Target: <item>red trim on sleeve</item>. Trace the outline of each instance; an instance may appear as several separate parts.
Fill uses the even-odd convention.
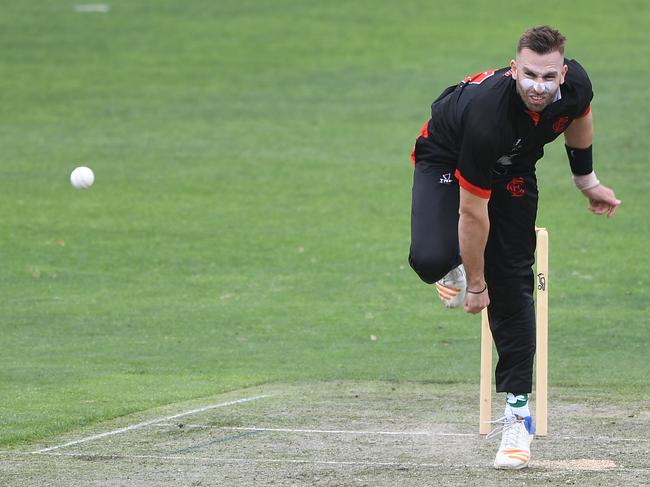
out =
[[[421,129],[421,134],[419,134],[423,137],[428,138],[428,126],[430,119],[423,124],[423,125]]]
[[[428,126],[430,119],[423,124],[420,134],[415,140],[421,136],[422,137],[428,138]],[[411,158],[412,164],[414,167],[416,162],[415,159],[415,146],[414,146],[411,152],[410,158]]]
[[[479,187],[471,183],[464,178],[457,168],[454,174],[456,178],[459,182],[460,186],[476,196],[486,199],[489,199],[491,195],[491,190],[487,190]]]
[[[586,116],[590,113],[591,109],[590,110],[590,105],[588,105],[585,111],[580,115],[576,118],[582,118]]]

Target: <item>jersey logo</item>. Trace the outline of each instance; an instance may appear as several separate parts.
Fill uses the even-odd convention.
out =
[[[525,193],[524,182],[524,177],[513,177],[511,181],[506,185],[506,189],[510,192],[512,197],[523,197]]]
[[[451,173],[446,173],[441,176],[440,181],[441,184],[449,184],[453,182],[452,175]]]
[[[495,71],[494,69],[482,72],[464,78],[463,82],[469,84],[480,84],[486,79],[494,75]]]
[[[554,122],[552,126],[553,131],[558,134],[564,131],[568,125],[569,119],[567,116],[563,116],[554,121]]]
[[[522,138],[518,138],[514,143],[512,147],[509,155],[503,155],[497,160],[497,164],[503,166],[511,166],[513,163],[512,158],[517,156],[523,148],[524,144]],[[495,172],[499,173],[498,171]]]

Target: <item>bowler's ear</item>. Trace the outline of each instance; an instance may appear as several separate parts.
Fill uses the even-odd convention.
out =
[[[565,79],[566,74],[568,71],[568,65],[564,65],[561,71],[560,76],[560,84],[563,84]]]
[[[510,63],[511,73],[512,71],[512,77],[513,79],[517,79],[517,64],[515,60],[513,58]]]

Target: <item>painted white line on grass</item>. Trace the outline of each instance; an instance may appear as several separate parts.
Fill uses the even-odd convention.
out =
[[[111,454],[88,454],[68,452],[54,452],[37,451],[33,452],[0,452],[16,455],[44,456],[78,458],[104,460],[159,460],[180,461],[184,463],[207,463],[212,464],[216,463],[261,464],[302,464],[348,466],[372,466],[407,467],[425,467],[432,468],[449,467],[449,463],[429,463],[384,461],[326,460],[298,459],[244,458],[220,457],[189,457],[185,455],[155,455],[137,454],[133,455]],[[485,465],[473,464],[463,464],[464,467],[485,468]]]
[[[650,442],[650,438],[632,438],[610,437],[606,437],[600,436],[596,437],[584,436],[553,436],[549,437],[544,437],[540,438],[536,437],[536,440],[541,439],[541,441],[556,440],[564,441],[567,440],[579,440],[600,442],[604,443],[613,442]]]
[[[182,417],[207,411],[213,409],[249,402],[269,397],[269,395],[256,396],[203,407],[173,415],[155,419],[115,430],[98,434],[75,440],[54,446],[37,450],[31,453],[46,453],[58,449],[83,443],[90,441],[131,431],[159,423],[164,421],[168,421]]]
[[[475,433],[452,433],[417,431],[383,431],[361,430],[338,430],[316,429],[271,428],[265,427],[230,427],[195,424],[186,424],[182,427],[190,429],[215,429],[233,431],[249,431],[272,432],[327,434],[373,435],[398,436],[431,436],[454,437],[480,437]],[[550,436],[535,439],[545,442],[553,440],[563,441],[570,440],[588,440],[600,442],[638,442],[645,443],[650,442],[650,438],[630,438],[608,437],[568,436]],[[160,423],[156,426],[163,427],[170,427],[175,425],[168,423]]]
[[[253,427],[215,427],[222,430],[237,431],[281,432],[294,433],[329,434],[369,435],[398,436],[453,436],[472,437],[477,435],[471,433],[450,433],[418,431],[383,431],[361,430],[338,430],[316,429],[303,429],[281,428]],[[209,426],[197,425],[184,425],[185,427],[194,428],[213,428]]]
[[[292,464],[342,466],[383,467],[408,468],[439,468],[460,467],[485,470],[486,464],[482,463],[467,463],[457,464],[405,461],[376,461],[292,459],[248,458],[216,457],[193,457],[174,455],[131,455],[109,454],[91,454],[56,452],[16,452],[0,451],[0,455],[4,454],[17,455],[35,455],[104,460],[124,460],[128,461],[149,460],[157,460],[178,461],[184,464],[202,463],[207,464],[223,464],[227,463],[244,464]],[[650,472],[650,468],[642,466],[621,466],[610,460],[592,459],[576,459],[574,460],[535,460],[531,462],[531,468],[539,467],[551,470],[572,471],[617,471],[645,473]]]

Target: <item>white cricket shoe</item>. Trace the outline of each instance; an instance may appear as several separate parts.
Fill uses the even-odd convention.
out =
[[[440,298],[448,308],[455,308],[463,305],[465,297],[467,284],[464,266],[461,263],[459,266],[452,270],[436,283],[436,287]]]
[[[494,468],[499,469],[520,469],[528,466],[530,458],[530,445],[534,437],[535,430],[531,416],[524,418],[514,415],[506,406],[506,412],[504,416],[493,423],[500,423],[502,426],[494,430],[486,437],[490,438],[501,432],[502,434],[502,440],[494,462]]]

